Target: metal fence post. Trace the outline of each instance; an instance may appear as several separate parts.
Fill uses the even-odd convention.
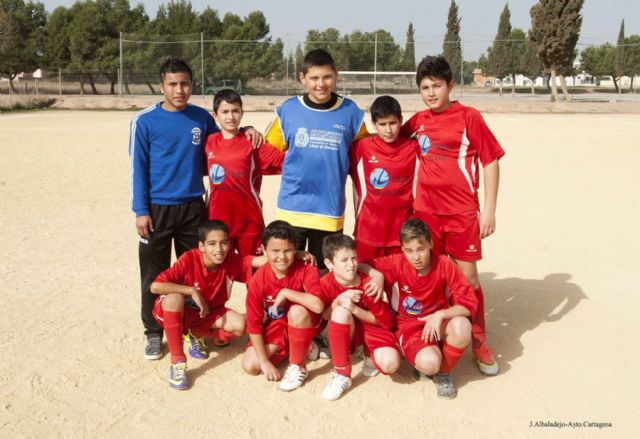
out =
[[[375,35],[374,42],[374,64],[373,87],[373,91],[374,97],[377,93],[377,30],[374,35]]]
[[[58,75],[59,94],[61,97],[62,95],[62,70],[63,69],[59,68]]]
[[[123,72],[124,74],[123,65],[123,49],[122,32],[120,32],[119,35],[119,55],[120,59],[119,76],[119,96],[122,97],[123,93]]]
[[[202,31],[201,34],[201,88],[202,98],[204,102],[205,96],[205,84],[204,63],[204,37]]]
[[[461,62],[460,71],[461,76],[460,79],[461,83],[460,92],[460,97],[462,98],[463,97],[464,85],[464,61],[463,40],[461,36],[460,43],[460,58]]]

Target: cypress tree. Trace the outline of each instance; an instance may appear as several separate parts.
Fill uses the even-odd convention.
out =
[[[538,56],[551,76],[550,80],[552,88],[551,101],[557,101],[556,74],[568,65],[570,60],[575,56],[575,49],[579,36],[582,21],[581,10],[585,0],[540,0],[537,4],[532,7],[530,13],[532,20],[530,32],[530,38],[536,49]],[[564,97],[569,99],[568,93]]]
[[[521,60],[520,70],[523,75],[531,80],[531,94],[535,94],[535,87],[534,80],[543,72],[544,68],[536,53],[536,50],[528,37],[524,44],[524,49]]]
[[[453,77],[459,82],[461,81],[460,74],[462,64],[460,30],[460,22],[461,20],[458,15],[458,7],[455,0],[452,0],[450,6],[448,14],[447,29],[443,44],[443,56],[446,58],[450,65],[453,73]]]
[[[626,73],[625,40],[624,18],[621,23],[619,34],[617,42],[616,58],[615,63],[615,71],[614,82],[616,82],[616,76],[619,81]],[[616,86],[618,93],[621,93],[621,87]]]
[[[406,69],[408,71],[412,71],[416,69],[415,54],[415,49],[414,30],[413,25],[410,21],[407,31],[407,38],[405,48],[403,55],[403,69]]]
[[[510,11],[507,3],[500,16],[498,30],[488,59],[490,64],[493,75],[500,80],[500,94],[502,97],[502,86],[503,78],[512,73],[511,31]]]

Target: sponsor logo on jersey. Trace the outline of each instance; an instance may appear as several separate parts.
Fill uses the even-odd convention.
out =
[[[474,253],[477,252],[477,249],[474,244],[470,244],[466,252],[470,253]]]
[[[309,143],[310,137],[307,129],[305,128],[298,128],[298,129],[295,136],[295,146],[300,147],[306,147]]]
[[[331,127],[338,129],[343,130],[341,131],[346,131],[346,127],[343,125],[337,124],[335,124]]]
[[[191,130],[192,136],[192,144],[196,145],[200,145],[201,141],[201,134],[202,132],[200,128],[196,127],[195,127]]]
[[[412,293],[408,285],[404,285],[403,287],[402,285],[401,291],[402,291],[407,294],[411,295]]]
[[[420,135],[418,139],[421,150],[421,152],[423,155],[427,154],[431,146],[431,142],[428,136],[426,135]]]
[[[280,306],[281,307],[277,307],[277,311],[273,306],[269,306],[267,312],[268,314],[271,319],[276,320],[280,318],[284,315],[284,308]]]
[[[421,303],[412,297],[405,297],[402,303],[402,306],[406,313],[410,315],[417,315],[421,314],[423,307]]]
[[[211,158],[215,157],[214,153],[210,151],[209,153],[208,151],[208,157]]]
[[[381,168],[376,168],[371,172],[369,180],[374,189],[384,189],[388,185],[389,181],[389,175],[385,169]]]
[[[367,161],[370,163],[379,163],[379,160],[377,159],[375,155],[372,155],[370,159]]]
[[[217,164],[213,164],[210,169],[209,174],[210,180],[213,185],[219,185],[224,181],[225,175],[225,171],[223,167],[221,165]]]

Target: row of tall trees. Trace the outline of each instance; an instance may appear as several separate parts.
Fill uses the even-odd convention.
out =
[[[13,80],[20,72],[43,68],[53,70],[63,69],[79,72],[83,93],[85,81],[89,83],[93,92],[97,92],[94,82],[96,72],[108,77],[114,94],[120,60],[120,33],[124,34],[129,41],[126,46],[124,79],[126,85],[133,71],[140,71],[151,90],[158,79],[150,72],[156,72],[161,61],[168,55],[181,55],[199,71],[202,66],[201,57],[205,60],[206,81],[223,74],[246,81],[249,77],[273,75],[284,71],[283,43],[279,40],[271,41],[269,26],[262,12],[252,12],[245,19],[229,12],[221,19],[216,11],[209,6],[200,13],[194,10],[189,0],[172,0],[166,6],[161,4],[153,20],[148,16],[142,4],[131,7],[129,0],[79,0],[69,8],[59,7],[47,15],[42,3],[36,0],[0,0],[0,73],[9,77],[11,87],[15,91]],[[234,40],[236,44],[207,43],[203,58],[200,49],[201,32],[209,40]],[[165,38],[168,44],[157,44],[160,38]],[[174,42],[184,39],[191,42],[178,44]]]
[[[336,28],[329,28],[321,31],[314,29],[307,32],[304,47],[301,43],[296,47],[295,51],[289,55],[292,70],[299,73],[305,52],[315,49],[322,48],[331,52],[339,69],[350,71],[373,71],[375,66],[376,71],[414,71],[416,66],[415,55],[415,41],[413,24],[409,23],[405,48],[396,43],[390,32],[381,29],[373,32],[363,32],[358,30],[342,35]]]

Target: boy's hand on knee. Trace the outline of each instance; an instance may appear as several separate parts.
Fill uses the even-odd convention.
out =
[[[425,322],[422,334],[422,339],[426,342],[437,342],[441,340],[441,336],[440,331],[443,319],[443,315],[439,311],[419,318],[417,319]]]
[[[202,319],[203,318],[209,314],[209,311],[208,306],[198,289],[194,288],[194,292],[191,296],[191,297],[194,302],[198,307],[200,311],[199,315]]]
[[[336,300],[338,300],[338,305],[351,313],[353,313],[355,309],[355,305],[353,301],[350,298],[346,297],[340,297]]]
[[[353,302],[353,303],[357,303],[361,300],[362,290],[350,289],[341,293],[337,298],[338,300],[345,299],[345,298]]]
[[[281,378],[279,372],[277,369],[270,361],[266,360],[266,361],[260,363],[260,368],[262,372],[265,376],[268,381],[277,381]]]
[[[489,236],[495,232],[496,224],[495,212],[485,209],[481,213],[479,219],[480,234],[480,238],[482,239]]]

